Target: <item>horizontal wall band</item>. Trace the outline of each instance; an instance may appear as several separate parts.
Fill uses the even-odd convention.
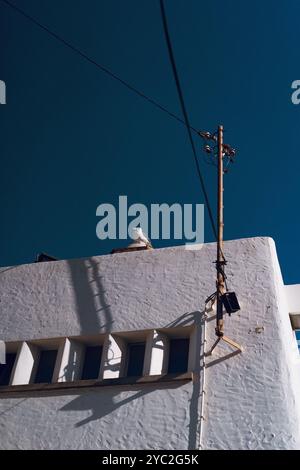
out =
[[[29,393],[32,392],[46,392],[60,390],[66,390],[94,388],[111,386],[144,385],[151,383],[155,383],[155,384],[181,381],[182,382],[187,382],[193,380],[193,372],[187,372],[183,374],[175,374],[153,375],[138,377],[128,377],[112,378],[100,380],[81,380],[70,382],[61,382],[38,384],[31,384],[7,386],[0,386],[0,394],[1,396],[5,395],[12,396],[18,393],[23,392]]]

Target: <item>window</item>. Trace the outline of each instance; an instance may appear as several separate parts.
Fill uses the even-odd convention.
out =
[[[16,353],[7,353],[6,356],[6,364],[0,364],[0,384],[1,386],[5,386],[9,385],[11,375],[12,371],[15,361],[16,357]]]
[[[86,388],[111,385],[128,385],[138,382],[145,383],[161,381],[180,381],[192,380],[192,357],[189,365],[189,342],[193,330],[192,326],[182,326],[154,330],[150,329],[78,336],[46,338],[24,341],[18,340],[5,342],[7,364],[0,365],[0,397],[16,387],[27,392],[58,390],[70,388]],[[299,339],[300,344],[300,329],[299,328]]]
[[[85,354],[82,372],[81,377],[82,380],[97,379],[99,375],[99,371],[100,367],[102,352],[102,346],[87,346],[85,350]]]
[[[300,330],[295,330],[295,333],[298,346],[299,354],[300,352]]]
[[[168,373],[183,373],[187,372],[188,365],[189,345],[189,338],[181,338],[179,339],[170,339],[169,354]]]
[[[41,350],[38,364],[35,376],[34,383],[51,383],[52,381],[53,374],[56,361],[57,353],[57,349],[53,350]]]
[[[139,343],[129,343],[127,352],[128,354],[128,358],[127,375],[128,377],[133,376],[142,376],[143,374],[144,361],[145,351],[145,345],[144,341]]]

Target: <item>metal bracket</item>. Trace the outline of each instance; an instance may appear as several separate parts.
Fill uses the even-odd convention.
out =
[[[242,346],[237,343],[229,338],[225,336],[223,336],[222,339],[224,341],[231,346],[235,348],[241,352],[243,351]]]
[[[237,343],[229,338],[223,335],[222,337],[218,337],[218,338],[215,342],[212,347],[206,354],[206,356],[211,356],[214,350],[217,346],[220,341],[222,340],[228,344],[232,347],[236,349],[241,352],[243,352],[243,350],[242,346]]]

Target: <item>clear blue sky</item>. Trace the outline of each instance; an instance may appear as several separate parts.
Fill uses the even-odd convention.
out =
[[[96,238],[96,207],[103,202],[116,203],[119,194],[127,194],[130,202],[204,203],[185,128],[101,72],[4,4],[0,1],[1,61],[0,78],[7,84],[7,105],[0,107],[1,131],[0,211],[1,219],[0,262],[2,266],[30,262],[42,250],[63,259],[107,253],[120,242],[100,241]],[[291,82],[300,78],[299,61],[299,30],[300,4],[298,0],[254,0],[247,2],[236,0],[165,0],[175,55],[191,123],[197,128],[212,130],[221,122],[226,130],[226,140],[238,149],[237,161],[225,181],[225,239],[270,235],[276,242],[285,282],[300,283],[298,268],[300,227],[299,216],[300,185],[299,130],[300,107],[291,103]],[[145,93],[180,115],[180,109],[163,35],[158,0],[10,0],[16,5]],[[203,162],[202,166],[213,207],[215,207],[215,169]],[[206,215],[206,242],[213,239]],[[155,247],[179,243],[171,242],[155,242]],[[200,152],[201,142],[195,141]]]

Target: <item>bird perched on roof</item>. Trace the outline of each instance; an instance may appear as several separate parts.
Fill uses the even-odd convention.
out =
[[[149,248],[153,248],[151,243],[150,241],[144,234],[141,227],[137,227],[132,229],[132,238],[138,242],[142,242],[143,243]]]

